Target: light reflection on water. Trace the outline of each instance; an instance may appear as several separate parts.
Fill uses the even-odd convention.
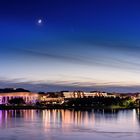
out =
[[[138,140],[140,136],[140,117],[139,110],[125,110],[107,111],[101,110],[103,111],[91,110],[85,111],[63,110],[14,110],[4,111],[0,110],[0,140],[31,140],[29,139],[36,140],[72,140],[70,139],[77,140],[93,140],[91,139],[100,140],[110,140],[114,139],[123,140]]]

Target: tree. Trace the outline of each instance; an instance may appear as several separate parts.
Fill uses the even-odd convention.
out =
[[[25,104],[25,102],[23,98],[14,98],[8,101],[10,102],[8,103],[13,104],[19,104],[17,105],[21,104]]]

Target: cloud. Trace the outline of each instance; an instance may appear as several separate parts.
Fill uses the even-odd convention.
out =
[[[25,49],[13,48],[20,53],[21,53],[31,56],[39,57],[49,59],[53,59],[55,60],[68,62],[73,63],[85,64],[89,64],[93,63],[88,60],[86,60],[80,57],[76,56],[77,57],[70,55],[72,56],[63,54],[56,53],[58,54],[54,53],[46,52],[36,51],[38,50]]]
[[[44,91],[45,92],[54,91],[58,91],[67,90],[72,91],[76,90],[89,91],[97,90],[109,92],[116,92],[123,93],[130,92],[128,93],[139,92],[140,90],[140,85],[123,85],[122,83],[110,82],[112,83],[108,82],[100,84],[95,82],[81,82],[63,81],[51,81],[53,82],[47,81],[28,81],[21,79],[9,79],[5,80],[0,80],[0,88],[7,88],[11,87],[18,88],[24,88],[30,90],[34,92]]]
[[[80,34],[76,34],[76,36],[69,36],[66,38],[68,42],[72,42],[73,41],[78,44],[83,44],[83,46],[87,46],[87,49],[94,48],[98,48],[102,50],[109,50],[109,51],[113,50],[120,51],[124,53],[128,52],[132,53],[133,52],[137,52],[139,51],[140,53],[140,43],[138,39],[137,40],[133,38],[132,37],[132,36],[129,38],[125,36],[120,38],[117,37],[113,35],[112,37],[108,36],[102,36],[101,33],[98,37],[98,35],[93,33],[91,34],[90,35],[88,31],[87,33],[80,32]]]
[[[140,67],[140,63],[137,61],[132,61],[127,59],[127,57],[125,58],[119,57],[121,58],[111,55],[111,56],[108,54],[102,55],[98,54],[86,56],[87,55],[81,54],[79,57],[79,54],[74,54],[70,55],[70,54],[65,55],[65,51],[63,54],[57,53],[52,53],[44,51],[44,52],[33,49],[25,49],[13,48],[20,53],[27,55],[29,57],[33,56],[34,57],[38,58],[42,58],[48,61],[54,60],[55,61],[68,63],[73,64],[83,65],[93,67],[111,68],[120,69],[131,71],[139,72]]]

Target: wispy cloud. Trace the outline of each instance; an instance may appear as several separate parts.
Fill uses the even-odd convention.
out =
[[[44,58],[48,59],[52,59],[60,61],[62,61],[74,63],[86,64],[90,64],[93,63],[88,60],[86,60],[79,56],[80,57],[76,56],[74,56],[70,55],[72,56],[68,55],[65,55],[65,51],[63,54],[56,53],[58,54],[54,53],[46,52],[46,51],[44,52],[40,51],[33,49],[35,50],[31,49],[33,50],[29,49],[25,49],[13,48],[20,53],[26,54],[32,56]]]
[[[19,53],[21,53],[27,55],[29,57],[33,57],[31,56],[38,58],[42,58],[47,61],[49,60],[50,61],[52,60],[62,62],[73,64],[78,64],[88,66],[94,67],[95,66],[102,67],[106,67],[118,69],[127,69],[128,71],[132,71],[139,72],[140,67],[140,63],[137,61],[132,61],[127,59],[127,57],[122,58],[122,57],[113,56],[108,54],[103,55],[99,54],[97,54],[93,53],[93,55],[91,54],[88,56],[82,54],[80,55],[75,53],[71,55],[70,54],[60,53],[54,53],[47,51],[42,52],[41,50],[30,49],[26,49],[12,48],[15,50]]]
[[[29,90],[38,92],[39,91],[46,91],[44,92],[51,91],[52,91],[71,90],[69,91],[78,90],[89,91],[98,90],[110,92],[139,92],[140,88],[140,85],[125,85],[124,83],[118,82],[111,82],[99,83],[101,84],[94,82],[85,82],[63,81],[27,81],[24,79],[9,79],[2,80],[1,78],[0,83],[0,88],[11,87],[21,88],[25,88]]]

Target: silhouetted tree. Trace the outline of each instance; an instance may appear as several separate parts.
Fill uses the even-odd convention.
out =
[[[14,98],[8,101],[10,102],[8,103],[13,104],[19,104],[17,105],[21,104],[25,104],[25,100],[24,102],[23,98]]]

